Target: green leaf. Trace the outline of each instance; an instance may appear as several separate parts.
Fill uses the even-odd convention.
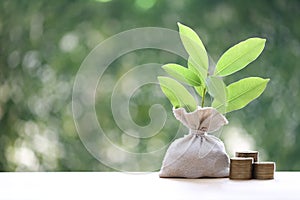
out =
[[[201,81],[199,77],[191,70],[187,68],[177,64],[165,64],[167,65],[163,65],[162,67],[167,73],[180,81],[181,81],[188,84],[188,85],[195,86],[199,86],[201,85]]]
[[[204,92],[206,87],[204,79],[205,80],[207,76],[207,68],[206,70],[202,67],[201,67],[192,61],[191,57],[189,57],[188,62],[188,68],[192,71],[197,74],[201,82],[201,85],[199,86],[195,86],[194,88],[198,94],[202,97],[205,95]]]
[[[186,108],[188,112],[191,112],[197,109],[197,103],[192,95],[188,92],[186,88],[178,82],[173,79],[166,77],[159,76],[158,78],[161,88],[163,92],[167,97],[171,103],[175,108],[181,107]]]
[[[194,62],[191,58],[190,56],[188,59],[188,68],[198,75],[199,77],[202,81],[203,83],[206,78],[208,73],[208,69],[204,69],[206,68],[200,66]]]
[[[184,47],[191,58],[196,64],[202,67],[207,70],[208,68],[208,58],[207,53],[203,44],[201,40],[197,34],[190,28],[182,24],[178,23],[180,37]]]
[[[261,53],[263,50],[265,45],[266,39],[256,38],[251,38],[237,44],[226,51],[221,57],[217,63],[215,73],[215,75],[222,76],[226,76],[238,71],[242,69],[257,58]]]
[[[228,86],[227,87],[227,102],[223,103],[215,99],[212,104],[212,107],[216,108],[218,110],[222,113],[226,113],[243,108],[253,100],[260,96],[262,94],[266,87],[270,79],[265,79],[257,77],[250,77],[241,80],[237,82],[233,83]]]
[[[227,89],[225,84],[221,78],[213,76],[209,76],[206,81],[207,85],[207,88],[210,95],[215,99],[220,102],[226,103],[227,93]]]

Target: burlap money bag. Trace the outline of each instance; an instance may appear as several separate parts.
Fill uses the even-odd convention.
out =
[[[219,138],[208,134],[217,130],[224,125],[228,123],[227,119],[215,109],[210,107],[203,108],[199,107],[193,112],[187,113],[184,108],[173,109],[173,112],[177,120],[178,120],[184,125],[189,128],[189,134],[181,138],[175,140],[169,147],[164,158],[161,169],[159,173],[159,177],[183,177],[188,178],[211,177],[227,177],[229,174],[229,158],[225,150],[224,144]]]

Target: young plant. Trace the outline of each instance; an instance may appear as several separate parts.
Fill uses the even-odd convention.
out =
[[[190,28],[182,24],[178,23],[180,37],[183,45],[189,56],[187,64],[187,67],[172,63],[161,66],[169,75],[181,82],[193,87],[202,100],[201,103],[201,107],[204,107],[205,103],[205,98],[208,93],[213,99],[211,106],[215,108],[220,112],[224,114],[244,107],[262,94],[266,87],[269,80],[258,77],[251,77],[245,78],[226,86],[222,79],[224,77],[232,74],[244,68],[258,57],[264,49],[266,39],[258,38],[250,38],[235,45],[229,49],[221,56],[216,65],[214,72],[211,75],[208,71],[209,61],[206,50],[199,36]],[[184,86],[172,78],[160,76],[158,78],[162,90],[172,104],[174,108],[184,107],[189,113],[197,109],[197,102]]]

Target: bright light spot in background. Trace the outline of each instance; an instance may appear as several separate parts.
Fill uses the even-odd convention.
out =
[[[120,150],[119,152],[116,148],[110,147],[106,149],[106,152],[107,156],[110,160],[111,161],[115,163],[123,163],[126,159],[127,155],[126,157],[126,152],[121,152],[120,154]]]
[[[12,157],[14,162],[18,164],[18,167],[20,171],[24,170],[24,168],[28,170],[35,171],[39,170],[39,162],[36,156],[32,150],[23,145],[20,147],[14,147],[14,152]],[[12,151],[11,149],[10,151]]]
[[[123,145],[127,147],[132,148],[136,147],[139,143],[139,138],[136,138],[126,134],[122,134],[121,138],[122,142]]]
[[[95,1],[104,3],[112,1],[110,0],[95,0]]]
[[[143,10],[147,10],[153,7],[156,2],[156,0],[136,0],[135,3],[136,7],[137,7]]]
[[[20,136],[12,145],[8,147],[5,153],[6,157],[8,161],[11,165],[16,166],[16,171],[33,171],[54,170],[57,168],[58,162],[57,164],[58,159],[64,157],[65,153],[63,148],[59,142],[58,134],[53,130],[48,129],[46,125],[38,124],[32,121],[25,122],[21,120],[15,127]],[[40,159],[44,162],[41,166],[39,159]]]
[[[61,38],[60,43],[59,45],[62,51],[66,52],[70,52],[74,50],[78,45],[79,41],[79,39],[77,35],[78,34],[72,33],[68,33],[66,34]]]
[[[249,135],[247,131],[240,127],[234,126],[232,126],[224,130],[222,134],[223,134],[224,142],[226,145],[226,149],[228,153],[232,156],[234,156],[236,151],[255,150],[255,140]]]
[[[30,51],[26,52],[25,56],[24,56],[22,65],[26,68],[30,69],[34,69],[35,68],[40,67],[41,63],[40,57],[40,53],[37,51]]]

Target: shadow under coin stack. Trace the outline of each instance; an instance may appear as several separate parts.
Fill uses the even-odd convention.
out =
[[[229,177],[230,179],[239,180],[248,180],[253,178],[256,179],[266,180],[269,179],[274,179],[275,163],[273,162],[258,162],[258,151],[243,151],[241,152],[236,152],[236,157],[231,158],[230,161],[230,173]]]

